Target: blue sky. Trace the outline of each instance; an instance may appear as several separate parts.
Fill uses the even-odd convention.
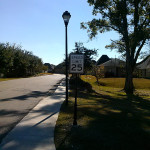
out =
[[[112,51],[105,49],[105,45],[110,44],[110,39],[117,39],[118,35],[114,32],[111,32],[103,34],[99,34],[94,40],[90,41],[87,34],[86,30],[80,29],[80,23],[83,22],[90,21],[95,16],[92,16],[92,7],[89,6],[86,0],[56,0],[52,1],[48,0],[0,0],[0,17],[1,21],[0,28],[0,42],[6,42],[15,43],[21,45],[25,49],[33,52],[33,54],[41,58],[44,63],[50,63],[56,65],[63,61],[65,54],[65,28],[64,23],[62,17],[63,12],[67,10],[71,13],[71,18],[68,27],[68,51],[71,52],[74,48],[75,42],[83,42],[85,47],[90,48],[94,48],[99,49],[97,58],[94,58],[97,60],[101,55],[106,54],[110,57],[116,57],[120,56],[114,51]]]

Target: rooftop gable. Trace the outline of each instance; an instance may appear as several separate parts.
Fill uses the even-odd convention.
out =
[[[150,55],[148,56],[143,60],[139,63],[137,64],[137,68],[140,69],[150,69]]]
[[[102,55],[98,60],[96,64],[97,65],[103,64],[104,63],[110,60],[110,58],[106,55]]]

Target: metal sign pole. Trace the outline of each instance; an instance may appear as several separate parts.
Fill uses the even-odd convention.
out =
[[[74,111],[73,121],[73,125],[77,125],[77,100],[78,84],[78,75],[83,73],[84,69],[84,55],[82,54],[70,54],[70,73],[75,74],[76,74],[76,81],[75,96]]]
[[[77,82],[78,78],[78,74],[76,74],[76,84],[75,97],[74,110],[74,118],[73,125],[77,125],[77,93],[78,87],[77,89],[78,83],[77,85],[78,81]]]

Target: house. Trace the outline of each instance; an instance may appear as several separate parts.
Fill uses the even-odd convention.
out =
[[[125,62],[119,59],[115,58],[111,58],[111,59],[106,55],[102,55],[98,61],[97,62],[97,72],[101,74],[103,74],[104,77],[125,77]],[[137,64],[134,72],[133,75],[135,77],[150,78],[150,55],[148,56],[144,59],[144,60]]]
[[[150,55],[148,56],[144,59],[144,60],[137,64],[136,68],[137,68],[139,73],[139,77],[146,78],[150,78]]]
[[[98,60],[96,64],[97,68],[97,72],[101,74],[103,74],[104,77],[124,77],[125,75],[125,62],[119,59],[115,58],[110,58],[106,55],[102,55],[99,60]]]
[[[109,60],[104,63],[103,63],[99,65],[98,65],[101,71],[102,70],[103,70],[104,76],[105,77],[124,77],[125,75],[125,62],[121,60],[116,58],[113,58]]]

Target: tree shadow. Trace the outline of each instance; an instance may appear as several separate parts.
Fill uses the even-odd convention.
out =
[[[57,101],[52,104],[47,104],[43,106],[39,107],[36,108],[31,111],[30,112],[13,130],[6,136],[6,132],[5,135],[6,137],[2,142],[0,146],[0,149],[11,150],[20,150],[34,149],[37,147],[42,149],[44,148],[48,149],[50,148],[54,149],[54,138],[53,140],[54,135],[54,131],[56,120],[56,114],[57,116],[61,106],[63,100],[59,101]],[[11,130],[13,128],[11,124],[10,126]],[[4,115],[6,113],[8,113],[3,111]],[[51,146],[50,144],[51,142]]]
[[[150,116],[150,99],[145,99],[137,95],[129,95],[117,97],[110,96],[97,93],[95,91],[89,92],[84,91],[79,89],[78,96],[81,99],[78,102],[78,122],[79,126],[75,127],[74,126],[70,127],[69,135],[68,133],[59,147],[58,145],[58,150],[71,150],[75,149],[82,150],[92,150],[90,149],[99,150],[132,150],[134,149],[139,150],[143,149],[148,150],[150,149]],[[69,111],[63,109],[62,111],[67,114],[73,111],[69,110]],[[75,95],[73,92],[71,96]],[[64,108],[67,109],[69,108]]]
[[[48,92],[34,91],[33,91],[29,93],[24,95],[14,97],[3,99],[1,99],[1,102],[6,101],[10,101],[15,100],[24,101],[29,99],[30,98],[34,98],[41,97],[45,96],[49,94]]]

